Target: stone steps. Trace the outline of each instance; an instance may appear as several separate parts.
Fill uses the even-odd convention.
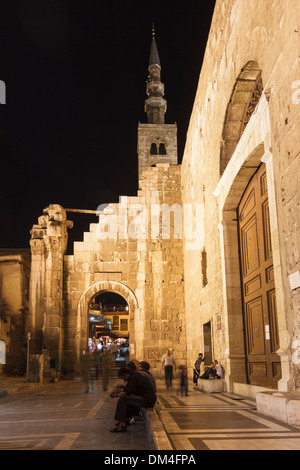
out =
[[[118,376],[118,372],[120,368],[120,367],[124,367],[126,365],[125,358],[124,361],[115,361],[111,367],[109,377],[112,378],[117,378]],[[93,367],[90,372],[90,378],[95,380],[97,376],[96,368],[94,367]],[[102,378],[102,369],[100,366],[98,374],[98,378]]]

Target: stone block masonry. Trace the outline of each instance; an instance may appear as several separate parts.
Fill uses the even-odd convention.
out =
[[[173,164],[173,165],[178,163],[177,148],[177,124],[142,124],[140,123],[138,127],[138,153],[139,179],[141,179],[143,172],[147,168],[160,163]],[[164,153],[160,153],[162,148]]]
[[[55,205],[54,217],[49,215],[54,209],[47,209],[38,226],[33,229],[31,242],[33,259],[31,314],[32,325],[38,326],[35,336],[35,343],[46,345],[47,349],[58,354],[61,360],[61,368],[66,374],[79,372],[80,358],[83,350],[87,349],[88,339],[88,304],[99,292],[112,291],[122,295],[129,304],[130,326],[130,357],[148,361],[153,371],[161,373],[161,357],[167,348],[172,348],[178,364],[186,362],[183,256],[183,241],[174,227],[173,205],[181,206],[181,174],[179,166],[164,163],[145,169],[140,180],[140,189],[136,197],[121,197],[119,204],[111,204],[99,214],[99,224],[91,224],[89,232],[84,233],[83,241],[74,243],[74,254],[69,256],[65,255],[68,222],[64,209]],[[162,211],[155,212],[155,234],[151,225],[153,217],[152,206],[171,208],[164,219]]]
[[[273,253],[273,275],[275,286],[274,306],[276,310],[275,328],[278,345],[268,335],[269,323],[262,325],[260,333],[266,347],[272,340],[272,347],[277,354],[281,370],[278,388],[283,392],[300,390],[299,365],[293,362],[294,346],[299,339],[299,289],[290,289],[289,276],[299,270],[299,103],[294,99],[295,85],[300,78],[299,59],[299,30],[300,4],[294,0],[275,1],[217,0],[189,126],[182,164],[183,202],[204,203],[204,222],[201,229],[206,256],[206,280],[204,284],[200,252],[185,253],[185,301],[187,324],[188,363],[190,367],[200,351],[210,348],[214,357],[220,361],[226,370],[226,383],[229,390],[236,383],[250,383],[249,375],[256,367],[251,358],[246,370],[245,352],[255,354],[253,344],[245,336],[245,326],[253,325],[257,326],[254,337],[258,337],[257,317],[249,315],[244,322],[242,287],[240,281],[241,269],[241,246],[238,239],[239,220],[236,213],[243,194],[258,168],[265,164],[268,195],[268,214],[270,221],[270,237]],[[212,329],[212,344],[206,344],[203,329],[209,322]],[[251,386],[262,385],[253,379]],[[267,380],[262,373],[267,388]]]
[[[30,244],[32,260],[31,261],[30,294],[30,305],[28,323],[28,327],[31,334],[31,354],[42,354],[43,349],[46,349],[50,358],[61,360],[62,346],[63,296],[63,261],[67,243],[67,229],[72,227],[72,223],[67,221],[66,212],[61,206],[54,204],[44,210],[43,216],[39,217],[39,224],[32,227]]]

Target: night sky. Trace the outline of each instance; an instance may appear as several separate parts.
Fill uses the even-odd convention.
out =
[[[178,2],[171,0],[0,0],[0,79],[6,83],[6,105],[0,105],[0,248],[29,248],[30,228],[50,203],[57,203],[67,208],[96,210],[101,203],[118,202],[120,195],[137,195],[137,122],[147,123],[144,106],[150,49],[152,22],[155,23],[157,44],[162,67],[162,80],[165,85],[165,95],[168,105],[165,122],[178,124],[178,155],[181,162],[189,120],[194,100],[215,2],[211,0],[189,0]],[[69,219],[74,221],[74,229],[69,232],[70,242],[82,239],[82,230],[88,231],[90,222],[97,222],[97,217],[69,214]]]

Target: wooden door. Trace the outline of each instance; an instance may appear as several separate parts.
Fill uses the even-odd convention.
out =
[[[276,388],[278,381],[281,377],[281,366],[280,359],[276,352],[279,348],[279,343],[277,319],[273,262],[270,227],[266,170],[263,163],[252,179],[240,203],[238,210],[241,270],[243,297],[245,338],[246,360],[248,379],[250,384]]]

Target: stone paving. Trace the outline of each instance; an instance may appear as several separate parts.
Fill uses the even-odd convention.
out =
[[[113,419],[116,400],[109,397],[109,392],[102,392],[101,381],[94,382],[94,389],[85,394],[85,383],[78,381],[61,381],[55,384],[48,384],[41,386],[37,384],[26,384],[34,389],[26,391],[24,381],[7,389],[15,392],[0,399],[0,450],[8,449],[69,450],[100,450],[108,452],[134,453],[146,455],[153,453],[153,449],[162,453],[169,451],[173,455],[189,453],[198,458],[200,450],[300,450],[300,428],[287,425],[259,414],[256,409],[256,401],[249,399],[234,399],[225,393],[208,394],[201,392],[191,384],[189,388],[189,396],[182,396],[178,388],[178,380],[174,384],[174,388],[166,390],[163,381],[157,380],[159,407],[157,412],[150,410],[146,421],[129,426],[127,433],[109,433],[115,423]],[[112,378],[110,386],[117,380]],[[0,381],[0,390],[4,384]]]
[[[103,392],[101,381],[95,381],[93,389],[85,394],[85,384],[80,381],[70,381],[65,380],[37,387],[27,391],[23,389],[18,393],[10,394],[0,399],[0,450],[34,449],[39,450],[108,450],[131,451],[150,449],[145,421],[128,426],[128,433],[111,433],[110,430],[114,428],[115,423],[113,419],[116,400],[109,397],[109,392]],[[16,390],[16,382],[13,389]]]
[[[229,394],[223,393],[210,394],[201,392],[191,384],[188,396],[182,396],[176,388],[166,390],[162,383],[157,390],[161,407],[159,414],[160,419],[163,425],[170,443],[170,448],[179,451],[224,450],[300,450],[300,428],[287,425],[259,414],[256,409],[256,401],[249,399],[233,399]],[[158,449],[161,447],[158,438]]]

